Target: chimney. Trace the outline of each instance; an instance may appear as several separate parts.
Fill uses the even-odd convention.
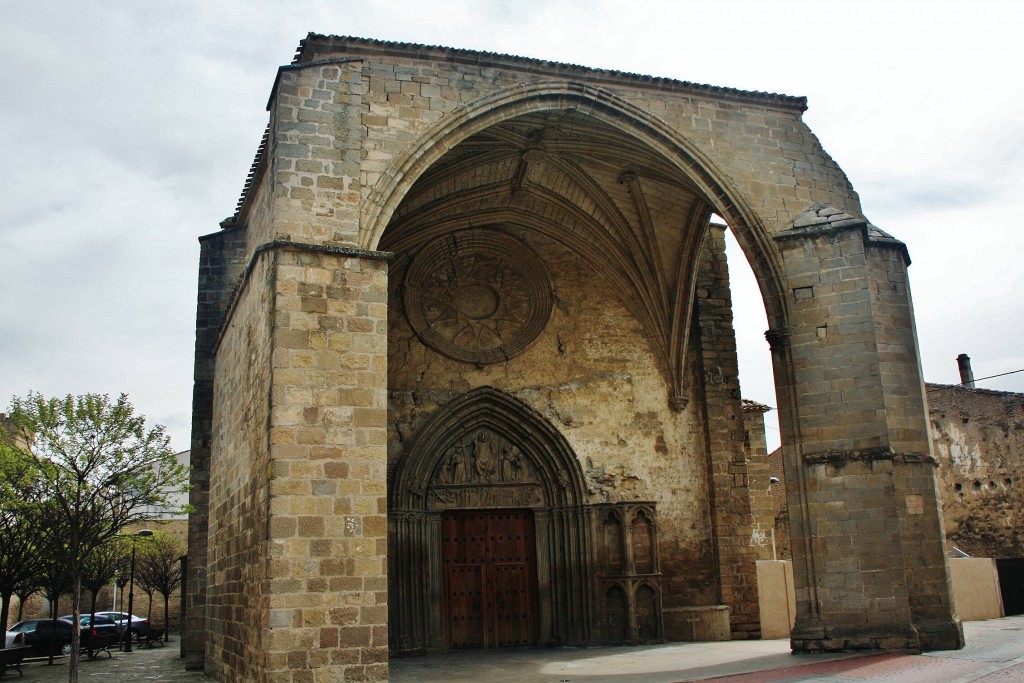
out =
[[[965,352],[958,355],[957,360],[961,381],[961,385],[971,388],[975,388],[975,383],[969,356]]]

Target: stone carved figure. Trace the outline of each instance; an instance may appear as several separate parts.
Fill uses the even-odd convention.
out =
[[[448,483],[457,484],[464,484],[469,482],[470,478],[468,461],[468,457],[463,446],[457,446],[452,449],[447,460],[447,465],[448,475],[447,479]]]
[[[487,433],[482,431],[477,435],[474,447],[474,467],[479,481],[488,483],[493,482],[497,473],[498,465],[498,459],[495,450],[495,445],[492,436]]]
[[[500,468],[501,480],[506,483],[515,483],[519,481],[524,469],[524,464],[522,460],[522,456],[514,446],[506,445],[501,449]]]
[[[536,478],[526,457],[513,445],[488,430],[480,430],[452,446],[441,459],[432,479],[433,486],[501,485],[506,484],[527,484],[536,483]],[[563,483],[569,481],[566,476]]]

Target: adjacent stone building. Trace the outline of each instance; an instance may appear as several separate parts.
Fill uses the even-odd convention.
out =
[[[294,681],[385,678],[389,657],[455,648],[539,644],[633,643],[706,637],[757,638],[760,634],[755,562],[765,550],[751,515],[751,488],[767,472],[751,472],[745,447],[730,300],[718,214],[735,234],[759,281],[768,316],[786,458],[798,601],[794,649],[960,647],[963,635],[952,611],[903,245],[867,222],[851,184],[802,121],[806,100],[465,50],[310,34],[272,84],[269,126],[236,214],[201,241],[194,406],[186,661],[221,680]]]
[[[938,472],[944,522],[949,545],[976,557],[1013,558],[1024,557],[1024,489],[1021,484],[1024,479],[1024,394],[982,389],[968,386],[927,384],[933,452],[940,463]]]
[[[971,379],[960,385],[926,384],[929,409],[929,428],[933,455],[937,463],[937,481],[944,525],[947,552],[954,555],[993,558],[1024,558],[1024,521],[1020,512],[1024,507],[1024,491],[1020,484],[1024,477],[1024,394],[976,388]],[[765,489],[752,487],[751,496],[755,527],[773,528],[778,557],[789,558],[788,511],[784,487],[783,454],[781,448],[764,457],[756,447],[757,438],[763,438],[763,422],[753,403],[744,401],[748,430],[756,444],[750,455],[749,469],[757,471],[764,465],[777,482],[769,485],[767,496],[760,495]]]

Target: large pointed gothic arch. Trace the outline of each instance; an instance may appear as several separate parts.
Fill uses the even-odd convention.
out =
[[[756,274],[771,329],[786,328],[786,298],[782,292],[779,254],[762,221],[730,177],[692,141],[655,116],[607,89],[576,81],[541,81],[498,90],[470,101],[426,129],[400,153],[371,188],[361,216],[362,236],[367,247],[407,252],[454,230],[504,223],[538,229],[583,256],[623,294],[623,300],[647,329],[649,341],[656,346],[668,383],[668,401],[675,411],[686,407],[684,371],[693,326],[699,256],[707,236],[708,221],[714,212],[726,218]],[[615,179],[602,186],[564,159],[543,158],[580,186],[596,206],[595,211],[563,201],[560,219],[543,210],[531,212],[509,203],[475,207],[464,215],[439,201],[401,213],[404,207],[416,198],[416,191],[441,163],[475,138],[512,122],[561,113],[599,122],[628,144],[644,151],[675,176],[660,190],[696,198],[675,219],[681,240],[670,247],[676,261],[665,270],[658,254],[665,245],[658,244],[651,191],[624,158]],[[546,143],[524,142],[511,184],[521,182],[522,169],[539,160]],[[607,192],[607,184],[625,187],[636,218],[627,221]],[[461,165],[488,163],[487,152]],[[534,187],[535,194],[557,202],[553,193]],[[498,186],[477,193],[480,197],[504,191]],[[567,233],[570,222],[584,227]],[[395,244],[394,233],[402,233],[401,246]],[[598,147],[603,142],[596,138],[590,143]]]
[[[471,136],[496,124],[530,113],[554,111],[579,111],[629,134],[667,159],[686,175],[717,213],[723,217],[735,234],[756,274],[771,328],[783,328],[786,324],[786,301],[781,288],[781,263],[767,228],[741,192],[721,168],[681,133],[658,118],[605,88],[581,81],[541,81],[522,83],[486,95],[460,106],[421,134],[399,154],[371,188],[360,219],[362,245],[370,250],[377,247],[396,210],[409,190],[428,168],[458,144]],[[695,240],[694,255],[703,237],[702,233]]]
[[[527,509],[533,514],[536,535],[538,643],[547,644],[579,644],[591,640],[592,602],[591,543],[583,472],[567,440],[541,416],[514,397],[490,387],[479,387],[460,396],[439,410],[424,423],[390,481],[388,509],[391,649],[398,654],[442,650],[446,645],[443,619],[440,528],[445,511],[504,508]],[[500,460],[490,472],[474,469],[480,458],[467,450],[482,442],[488,440]],[[469,473],[454,474],[450,469],[461,458],[469,459]],[[508,476],[503,466],[507,457],[516,459],[515,472]]]

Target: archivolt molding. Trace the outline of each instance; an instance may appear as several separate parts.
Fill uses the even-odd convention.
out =
[[[466,507],[469,488],[490,486],[510,501],[509,507],[575,508],[585,503],[584,475],[568,441],[541,416],[515,398],[491,387],[481,387],[465,394],[441,409],[420,428],[392,481],[389,497],[391,512],[409,512]]]

